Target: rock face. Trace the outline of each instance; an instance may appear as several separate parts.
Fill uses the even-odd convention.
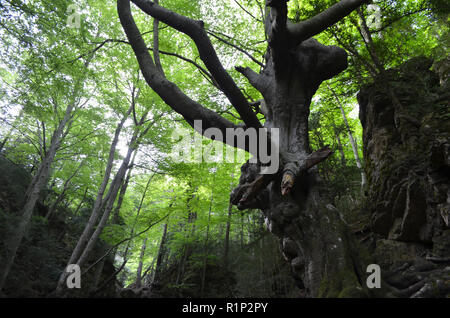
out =
[[[20,298],[41,297],[54,297],[55,280],[64,269],[66,256],[73,248],[72,242],[81,235],[81,226],[86,220],[86,215],[83,211],[89,213],[89,209],[80,211],[80,216],[74,217],[70,223],[67,216],[71,213],[63,208],[59,208],[49,221],[45,217],[48,208],[41,197],[36,207],[26,236],[21,245],[12,270],[0,297],[16,297]],[[27,187],[31,179],[30,173],[23,167],[15,164],[0,154],[0,264],[4,258],[5,245],[12,232],[16,230],[17,223],[21,216],[21,209]],[[74,289],[66,296],[73,297],[88,297],[92,286],[96,280],[104,283],[115,271],[112,258],[106,258],[102,267],[98,266],[83,276],[83,289]],[[114,281],[103,287],[96,297],[110,297],[115,295]],[[98,243],[92,257],[92,263],[102,256],[110,248],[106,244]]]
[[[375,255],[381,266],[388,270],[387,281],[396,288],[402,289],[414,286],[411,290],[415,296],[445,295],[450,292],[450,191],[450,131],[449,86],[448,81],[440,83],[439,76],[430,69],[433,61],[423,58],[415,58],[396,70],[390,70],[381,76],[372,84],[361,89],[358,98],[363,134],[365,169],[368,179],[367,198],[364,207],[371,216],[371,226],[374,233]],[[434,281],[434,288],[430,287],[430,281]],[[412,296],[405,293],[399,296]]]

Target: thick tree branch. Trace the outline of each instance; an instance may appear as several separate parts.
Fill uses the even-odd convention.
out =
[[[140,68],[147,83],[173,110],[182,115],[187,122],[194,127],[194,120],[202,120],[202,125],[203,129],[214,127],[220,129],[225,136],[227,128],[237,128],[234,124],[219,115],[213,111],[206,108],[191,99],[186,95],[173,83],[167,80],[157,68],[150,55],[147,47],[142,37],[138,28],[135,23],[131,13],[130,0],[118,0],[117,4],[118,12],[120,20],[128,39],[137,58]]]
[[[270,78],[255,72],[250,68],[249,67],[245,67],[245,68],[237,66],[238,67],[235,67],[236,71],[237,71],[247,78],[250,84],[263,94],[264,94],[265,89],[266,90],[270,83]]]
[[[193,20],[166,9],[158,5],[151,1],[145,0],[132,0],[133,3],[146,13],[156,19],[191,37],[196,45],[202,60],[207,68],[231,103],[244,121],[247,127],[261,128],[262,126],[256,115],[252,110],[247,101],[234,81],[224,68],[219,59],[204,28],[203,22]],[[124,0],[118,0],[119,5]]]
[[[294,46],[311,37],[318,34],[345,17],[361,5],[370,1],[368,0],[342,0],[319,14],[305,21],[295,24],[288,24],[288,31],[294,42],[293,41]]]
[[[153,24],[153,46],[154,48],[153,53],[156,67],[164,76],[164,72],[160,61],[159,50],[159,28],[158,30],[159,25],[159,21],[156,19],[154,19]],[[155,0],[155,4],[159,4],[159,0]]]

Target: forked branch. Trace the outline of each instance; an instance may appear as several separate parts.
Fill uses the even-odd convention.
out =
[[[255,207],[255,199],[271,182],[277,178],[280,174],[263,174],[259,175],[251,182],[239,185],[233,192],[231,199],[231,203],[238,206],[239,209],[244,209],[250,206]],[[302,171],[306,171],[328,158],[333,152],[327,146],[321,149],[312,153],[302,162],[293,166],[298,166],[295,172],[290,168],[286,168],[287,166],[291,167],[290,163],[286,163],[283,170],[281,170],[282,177],[281,188],[281,192],[283,196],[289,194],[295,183],[296,178],[300,176]]]
[[[261,128],[261,124],[244,96],[232,78],[224,68],[220,61],[204,28],[203,21],[197,21],[178,14],[163,7],[151,1],[145,0],[130,0],[143,11],[154,18],[189,36],[193,40],[197,47],[201,59],[219,86],[245,123],[246,127]],[[118,0],[118,3],[123,2],[123,0]]]

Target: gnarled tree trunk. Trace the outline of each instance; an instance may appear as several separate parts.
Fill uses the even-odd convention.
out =
[[[309,39],[297,45],[291,42],[279,43],[269,47],[266,66],[259,75],[248,69],[239,69],[263,95],[267,110],[265,127],[279,127],[279,148],[281,155],[282,168],[278,174],[270,177],[270,183],[259,194],[247,195],[252,192],[252,182],[259,178],[260,165],[248,163],[244,165],[239,185],[232,195],[232,200],[240,208],[259,208],[264,214],[269,230],[280,238],[282,249],[285,257],[290,263],[299,286],[303,288],[308,296],[357,296],[364,295],[361,280],[361,266],[353,256],[345,226],[337,210],[331,205],[327,205],[327,199],[321,194],[320,183],[315,169],[308,170],[308,160],[312,159],[308,133],[308,118],[311,99],[321,82],[333,76],[347,67],[347,57],[345,51],[337,47],[325,46],[313,39]],[[276,35],[277,29],[278,10],[283,11],[277,7],[273,7],[267,19],[270,45],[270,34]]]

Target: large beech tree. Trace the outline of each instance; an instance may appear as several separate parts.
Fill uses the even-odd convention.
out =
[[[290,263],[299,286],[303,287],[309,296],[326,296],[327,291],[337,287],[342,296],[362,294],[365,287],[365,279],[361,279],[363,266],[347,234],[347,229],[337,210],[327,202],[326,196],[322,192],[315,165],[328,157],[332,151],[326,148],[314,151],[310,148],[308,132],[308,121],[311,99],[322,82],[345,70],[347,66],[347,53],[337,46],[327,46],[312,38],[349,14],[368,0],[342,0],[321,13],[307,20],[294,24],[287,19],[287,0],[266,0],[265,21],[265,30],[267,38],[267,49],[264,66],[259,73],[247,67],[235,66],[264,97],[260,102],[265,116],[264,126],[258,119],[252,106],[221,63],[204,27],[204,23],[178,14],[161,6],[157,2],[145,0],[117,0],[117,7],[120,21],[135,54],[146,82],[174,111],[180,114],[193,127],[195,120],[202,120],[203,129],[218,128],[225,134],[226,128],[279,128],[279,141],[275,140],[280,151],[280,167],[276,174],[260,174],[262,167],[260,163],[245,163],[241,170],[240,185],[231,193],[231,202],[240,209],[257,208],[263,212],[270,231],[279,237],[284,255]],[[131,2],[148,15],[189,36],[195,43],[201,59],[212,77],[216,86],[224,93],[243,121],[243,125],[236,125],[215,112],[188,97],[176,84],[168,80],[153,60],[131,13]]]

